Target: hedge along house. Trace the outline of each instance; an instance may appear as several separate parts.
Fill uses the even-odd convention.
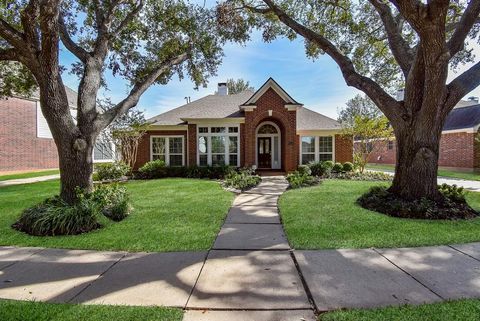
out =
[[[301,164],[316,161],[331,160],[341,162],[352,161],[353,149],[353,142],[351,138],[342,136],[340,124],[334,120],[304,107],[290,96],[277,82],[270,78],[255,92],[247,91],[236,94],[229,95],[226,84],[219,82],[217,94],[207,96],[149,119],[151,126],[139,144],[136,166],[140,167],[148,161],[158,159],[164,160],[167,166],[185,166],[192,165],[205,166],[228,165],[239,167],[248,167],[255,166],[260,170],[293,171]]]

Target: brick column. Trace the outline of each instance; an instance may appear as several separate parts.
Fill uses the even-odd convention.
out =
[[[186,163],[191,166],[196,165],[197,163],[197,125],[195,124],[189,124],[188,127],[188,159]]]

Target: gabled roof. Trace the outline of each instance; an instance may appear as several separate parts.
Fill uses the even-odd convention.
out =
[[[252,91],[247,90],[237,94],[227,95],[209,95],[176,108],[151,118],[148,121],[152,123],[152,125],[179,125],[186,124],[185,119],[190,119],[194,118],[201,119],[226,118],[239,117],[244,117],[244,113],[238,108],[241,104],[253,95]]]
[[[296,105],[301,106],[302,104],[293,99],[274,79],[270,77],[250,98],[241,105],[241,107],[250,106],[254,106],[259,98],[269,89],[271,88],[287,103],[285,104]]]
[[[476,104],[470,106],[454,108],[447,117],[445,124],[443,128],[444,131],[449,130],[453,130],[473,128],[480,124],[480,104]]]
[[[337,130],[341,129],[340,123],[333,119],[326,116],[304,107],[297,109],[297,122],[296,120],[297,127],[297,131],[300,130]]]

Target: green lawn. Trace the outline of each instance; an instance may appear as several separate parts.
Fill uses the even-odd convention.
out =
[[[140,307],[118,306],[83,305],[69,304],[63,304],[22,301],[0,300],[0,320],[5,321],[103,321],[107,320],[124,321],[135,321],[139,320],[146,321],[181,321],[183,316],[182,310],[178,309],[159,307]]]
[[[377,309],[363,310],[359,309],[331,312],[319,315],[319,320],[324,321],[414,321],[461,321],[480,320],[480,300],[465,300],[451,301],[432,304],[427,304],[416,306],[409,305],[398,307],[390,307]]]
[[[14,179],[19,179],[37,177],[45,176],[50,175],[59,174],[59,170],[57,169],[53,169],[51,170],[39,171],[35,172],[31,172],[12,174],[4,175],[0,175],[0,181],[2,181]]]
[[[24,208],[41,201],[47,197],[58,193],[59,185],[58,180],[0,188],[0,245],[33,246],[79,249],[140,251],[182,251],[205,250],[210,248],[221,226],[233,199],[233,194],[223,190],[218,182],[206,180],[184,179],[163,179],[159,180],[133,181],[126,183],[135,210],[132,215],[121,222],[115,223],[103,218],[104,228],[85,234],[73,236],[41,237],[30,236],[15,230],[10,227]]]
[[[480,173],[474,172],[466,172],[450,170],[443,169],[439,169],[438,171],[438,175],[442,177],[455,178],[460,179],[471,180],[475,180],[479,181],[480,179]],[[380,170],[394,171],[395,168],[394,165],[382,164],[368,164],[365,169],[374,170]]]
[[[357,198],[368,190],[372,186],[387,183],[341,180],[325,180],[318,186],[287,191],[281,196],[279,204],[280,212],[286,233],[291,244],[296,249],[320,249],[417,246],[447,244],[480,241],[480,218],[467,221],[439,221],[417,220],[395,218],[361,208],[355,202]],[[470,205],[480,211],[480,193],[471,192],[466,195]]]

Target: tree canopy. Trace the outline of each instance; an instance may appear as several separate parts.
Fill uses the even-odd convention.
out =
[[[372,119],[378,117],[383,114],[378,108],[368,97],[357,94],[353,99],[348,100],[345,107],[339,110],[339,116],[337,120],[344,125],[350,125],[354,124],[356,115],[357,116],[367,117],[365,118]]]
[[[232,79],[227,79],[227,83],[228,93],[231,94],[235,94],[248,90],[254,91],[254,88],[250,85],[249,81],[245,81],[245,80],[241,78],[234,80],[236,79],[230,78]]]

